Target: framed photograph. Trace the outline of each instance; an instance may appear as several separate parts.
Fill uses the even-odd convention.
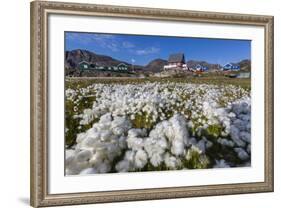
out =
[[[116,6],[34,1],[31,5],[31,205],[35,207],[159,199],[248,193],[269,192],[273,191],[273,17],[269,16],[176,10],[149,8],[137,8]]]

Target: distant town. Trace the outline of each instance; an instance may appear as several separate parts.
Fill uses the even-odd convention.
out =
[[[248,58],[237,63],[226,63],[222,65],[215,63],[208,63],[204,61],[200,61],[192,60],[186,61],[186,57],[184,53],[176,53],[170,54],[167,60],[161,59],[157,59],[153,60],[145,66],[134,65],[123,61],[117,60],[109,56],[101,55],[85,50],[78,49],[71,51],[66,51],[65,56],[65,71],[67,77],[100,77],[104,76],[111,77],[109,76],[138,77],[163,77],[186,76],[202,76],[212,74],[219,74],[233,78],[250,78],[251,74],[251,62]]]

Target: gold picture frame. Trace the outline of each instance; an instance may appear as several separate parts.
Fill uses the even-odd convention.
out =
[[[161,199],[204,196],[248,193],[269,192],[273,192],[273,101],[273,17],[269,16],[207,12],[146,8],[86,4],[53,2],[35,1],[31,3],[31,149],[31,205],[35,207],[69,205],[129,201]],[[172,21],[195,22],[200,23],[233,24],[255,26],[260,26],[264,28],[265,68],[264,74],[265,78],[264,83],[265,83],[264,124],[265,129],[264,136],[264,148],[265,157],[264,164],[264,182],[234,184],[212,185],[181,187],[145,189],[137,190],[108,191],[65,194],[49,194],[48,191],[48,85],[48,50],[47,46],[48,42],[48,26],[47,17],[51,14],[84,15],[89,16],[116,17],[153,20]]]

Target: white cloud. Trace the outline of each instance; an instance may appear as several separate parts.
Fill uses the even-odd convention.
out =
[[[116,40],[114,39],[116,38],[112,35],[106,34],[89,34],[92,40],[99,41]]]
[[[117,52],[115,51],[119,51],[118,45],[115,43],[111,43],[107,44],[104,46],[112,51]]]
[[[145,49],[140,49],[135,51],[137,55],[146,55],[158,53],[160,50],[159,48],[154,47],[150,47]]]
[[[91,35],[91,40],[95,43],[104,48],[107,48],[114,52],[119,51],[118,43],[114,35],[102,34],[93,34],[95,35]]]
[[[92,44],[97,45],[101,47],[106,48],[114,52],[119,51],[118,42],[116,39],[117,38],[113,35],[107,34],[99,34],[81,33],[66,33],[66,39],[72,41],[76,41],[84,45],[90,45]]]
[[[125,48],[133,48],[136,46],[132,43],[127,41],[123,41],[125,42],[122,42],[122,46]]]
[[[88,33],[73,32],[69,33],[66,33],[66,38],[67,40],[79,42],[80,44],[87,45],[93,45],[101,47],[109,50],[113,52],[117,52],[123,49],[125,50],[129,50],[129,52],[138,55],[144,55],[155,54],[159,52],[160,48],[152,46],[151,47],[143,48],[139,48],[135,43],[128,41],[124,39],[120,41],[120,40],[116,35],[106,34],[94,34]]]

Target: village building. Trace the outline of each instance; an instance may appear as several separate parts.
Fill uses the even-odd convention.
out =
[[[240,66],[235,64],[229,63],[228,63],[226,64],[222,67],[223,72],[224,71],[239,71],[240,70]]]
[[[251,73],[249,72],[240,72],[237,77],[238,78],[250,78],[251,77]]]
[[[196,72],[197,71],[201,71],[201,72],[209,70],[207,69],[209,68],[200,64],[197,64],[195,67]]]
[[[185,57],[183,53],[175,53],[170,55],[168,60],[168,64],[164,66],[165,71],[166,70],[171,69],[182,68],[180,69],[184,68],[185,62]]]
[[[78,69],[82,71],[92,70],[105,71],[117,71],[124,72],[128,71],[128,65],[127,65],[124,63],[119,63],[118,65],[114,66],[103,66],[97,65],[93,63],[90,63],[86,61],[82,61],[78,63]]]
[[[105,71],[107,69],[103,66],[95,66],[94,70],[95,69],[96,70]]]
[[[198,63],[195,67],[195,70],[198,71],[202,71],[202,66],[199,64]]]
[[[90,68],[90,63],[86,61],[82,61],[78,63],[78,68],[81,70],[89,70]]]
[[[92,63],[90,65],[91,70],[92,68],[93,70],[96,66],[96,64]]]
[[[182,67],[183,70],[189,70],[189,67],[188,69],[187,64],[183,64]]]
[[[117,65],[117,70],[120,71],[128,71],[128,67],[125,63],[121,63]]]
[[[198,71],[203,71],[203,69],[202,65],[198,64],[195,66],[195,70]]]

